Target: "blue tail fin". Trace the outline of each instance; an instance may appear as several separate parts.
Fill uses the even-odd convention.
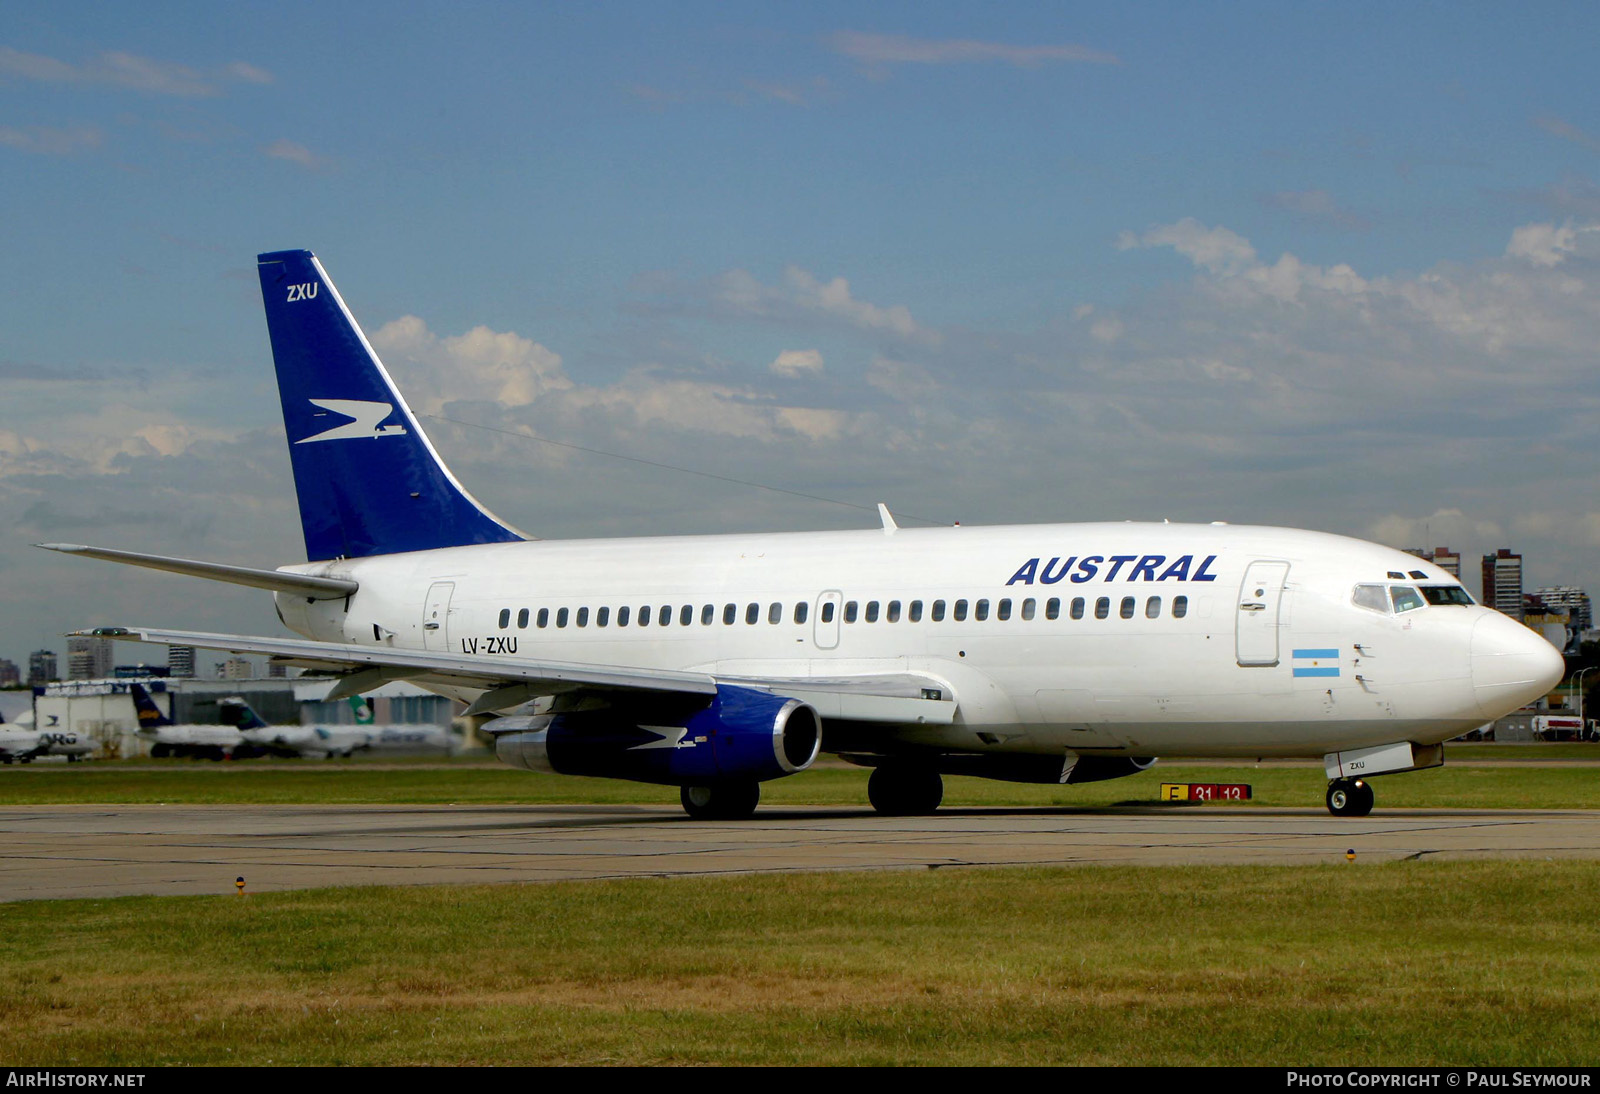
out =
[[[163,713],[147,691],[141,684],[131,683],[130,692],[134,702],[139,730],[150,730],[173,725],[172,721]]]
[[[299,249],[258,255],[258,267],[309,561],[316,561],[526,539],[481,506],[445,467],[315,256]]]
[[[270,728],[269,724],[262,719],[242,697],[227,697],[218,701],[220,723],[242,731]]]

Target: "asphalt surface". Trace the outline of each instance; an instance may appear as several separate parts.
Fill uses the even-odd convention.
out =
[[[1209,806],[1123,807],[1095,811],[1058,809],[949,809],[927,818],[884,818],[864,808],[817,807],[762,810],[745,822],[695,822],[668,806],[286,806],[61,805],[0,807],[0,901],[161,894],[232,894],[241,875],[248,893],[327,886],[522,882],[633,877],[673,877],[806,871],[952,868],[1013,865],[1344,863],[1353,849],[1357,864],[1403,859],[1600,858],[1600,811],[1381,810],[1366,818],[1334,818],[1320,810]]]

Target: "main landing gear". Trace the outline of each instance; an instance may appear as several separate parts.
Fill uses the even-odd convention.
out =
[[[743,820],[752,816],[760,800],[760,786],[756,781],[735,781],[704,785],[681,787],[680,797],[683,808],[690,818],[698,820]]]
[[[924,768],[904,765],[890,764],[875,768],[870,777],[868,787],[869,801],[878,813],[893,816],[925,815],[934,813],[941,803],[943,791],[942,778],[937,772]]]
[[[1326,794],[1326,804],[1330,813],[1336,816],[1366,816],[1371,812],[1374,802],[1374,794],[1370,785],[1359,779],[1336,779],[1329,783]]]

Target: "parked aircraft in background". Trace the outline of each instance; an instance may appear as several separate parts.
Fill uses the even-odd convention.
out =
[[[233,697],[218,701],[224,710],[223,717],[232,724],[236,724],[245,740],[268,752],[278,755],[327,758],[349,757],[355,752],[372,747],[373,733],[363,726],[337,726],[269,725],[241,698]]]
[[[143,685],[135,682],[129,685],[129,691],[134,703],[138,722],[136,734],[149,743],[153,758],[183,757],[219,760],[263,755],[263,749],[248,740],[235,724],[175,724],[158,706]],[[219,702],[219,713],[226,711],[225,702]]]
[[[28,712],[19,723],[6,723],[0,715],[0,764],[27,763],[41,756],[56,755],[65,756],[68,762],[76,762],[93,752],[96,746],[92,740],[74,730],[54,728],[39,730],[31,724],[32,715]]]
[[[113,628],[115,636],[272,656],[283,663],[348,671],[331,695],[353,695],[399,678],[469,702],[468,714],[507,712],[536,699],[538,714],[489,722],[501,759],[519,767],[677,785],[691,816],[746,816],[757,806],[760,782],[805,770],[823,749],[873,768],[868,797],[882,813],[926,813],[938,807],[946,773],[1060,785],[1130,775],[1165,757],[1323,757],[1334,814],[1365,814],[1374,803],[1367,777],[1440,765],[1444,742],[1544,695],[1563,675],[1562,657],[1548,642],[1504,615],[1476,605],[1457,579],[1431,563],[1389,548],[1333,535],[1269,527],[1119,523],[901,529],[881,506],[881,528],[856,531],[536,542],[482,508],[444,466],[318,261],[306,250],[261,254],[259,268],[309,562],[266,570],[56,543],[47,548],[272,590],[281,620],[304,640]]]

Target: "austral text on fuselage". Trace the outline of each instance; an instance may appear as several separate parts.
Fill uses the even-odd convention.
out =
[[[1110,556],[1090,555],[1081,557],[1052,557],[1041,566],[1041,558],[1029,558],[1005,584],[1056,584],[1065,579],[1078,584],[1093,581],[1107,567],[1101,581],[1108,582],[1116,581],[1126,565],[1133,564],[1122,577],[1122,581],[1133,582],[1140,581],[1157,582],[1169,580],[1207,582],[1217,580],[1207,569],[1216,561],[1217,555],[1208,555],[1195,567],[1193,555],[1181,555],[1169,563],[1166,555],[1120,555]]]

